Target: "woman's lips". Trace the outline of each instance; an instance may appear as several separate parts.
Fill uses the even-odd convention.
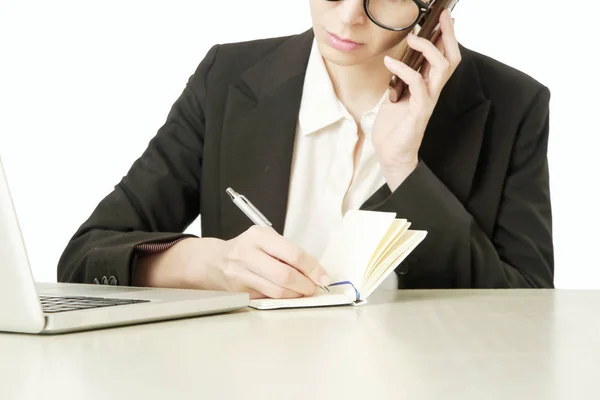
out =
[[[329,32],[326,32],[327,40],[329,44],[334,48],[340,51],[346,52],[350,52],[355,50],[359,48],[363,44],[346,39],[341,38]]]

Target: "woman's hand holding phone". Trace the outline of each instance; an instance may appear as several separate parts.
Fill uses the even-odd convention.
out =
[[[389,71],[405,82],[408,87],[407,93],[396,102],[386,101],[380,109],[373,128],[372,139],[389,187],[393,191],[409,176],[418,164],[418,153],[426,128],[443,88],[454,72],[461,61],[461,55],[449,10],[444,10],[439,19],[441,34],[435,43],[412,34],[406,39],[409,47],[423,54],[425,61],[419,73],[400,61],[386,56],[385,64]]]

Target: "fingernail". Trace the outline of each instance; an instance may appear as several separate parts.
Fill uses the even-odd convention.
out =
[[[399,61],[389,56],[385,56],[384,61],[388,64],[397,64],[398,62]]]
[[[325,286],[325,287],[329,286],[332,282],[329,276],[325,275],[323,275],[320,277],[320,281],[321,285]]]

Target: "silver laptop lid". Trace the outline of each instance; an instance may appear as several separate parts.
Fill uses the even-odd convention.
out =
[[[27,253],[10,192],[2,161],[0,156],[0,331],[7,331],[27,333],[36,333],[42,331],[45,321],[36,291]]]

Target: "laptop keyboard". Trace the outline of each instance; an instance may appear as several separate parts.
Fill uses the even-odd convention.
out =
[[[45,313],[53,313],[105,307],[134,304],[149,302],[151,300],[125,299],[106,298],[92,297],[69,297],[47,296],[39,296],[44,314]]]

